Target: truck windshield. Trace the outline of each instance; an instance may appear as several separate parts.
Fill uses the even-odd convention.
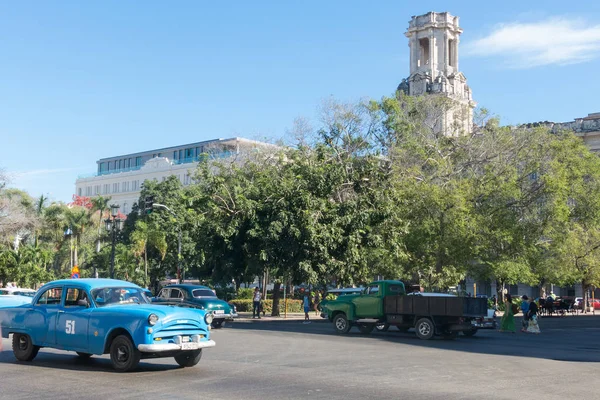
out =
[[[91,291],[92,297],[98,307],[101,307],[109,305],[122,304],[146,304],[151,302],[142,289],[133,287],[108,287],[106,288],[99,288]]]

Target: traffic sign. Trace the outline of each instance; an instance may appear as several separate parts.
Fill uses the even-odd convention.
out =
[[[78,279],[80,277],[80,273],[79,269],[77,265],[75,265],[72,269],[71,274],[71,278],[74,279]]]
[[[72,274],[71,277],[73,279],[77,279],[79,278],[79,274]]]

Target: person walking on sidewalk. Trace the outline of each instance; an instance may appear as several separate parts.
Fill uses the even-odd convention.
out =
[[[504,313],[501,319],[501,323],[500,332],[508,332],[515,333],[516,331],[514,319],[514,313],[512,301],[512,297],[508,293],[506,296],[505,304],[504,302],[505,309]]]
[[[522,327],[521,331],[524,332],[527,328],[529,324],[528,312],[529,310],[529,304],[528,296],[524,295],[522,297],[522,302],[520,306],[521,310],[523,314],[522,323]]]
[[[253,318],[259,317],[257,319],[261,319],[260,313],[261,309],[261,301],[262,295],[260,291],[259,287],[256,287],[254,292],[253,299]]]
[[[303,302],[303,306],[305,315],[305,319],[304,323],[310,323],[309,315],[310,309],[310,302],[309,295],[306,291],[304,297]]]

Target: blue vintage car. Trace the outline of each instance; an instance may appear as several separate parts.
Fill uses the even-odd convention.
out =
[[[221,328],[225,323],[225,321],[232,321],[238,317],[236,306],[218,298],[213,290],[205,286],[189,284],[175,284],[166,286],[162,288],[157,297],[153,298],[153,302],[160,304],[169,304],[202,309],[213,314],[212,328]]]
[[[202,349],[215,346],[215,342],[210,339],[210,326],[213,316],[203,310],[152,304],[142,288],[129,282],[107,279],[75,279],[50,282],[40,288],[30,304],[0,308],[0,324],[3,337],[13,334],[12,343],[14,356],[21,361],[32,361],[42,346],[76,352],[80,357],[87,358],[93,355],[109,354],[114,368],[118,371],[129,371],[136,368],[142,358],[174,357],[179,366],[188,367],[196,365],[201,359]]]

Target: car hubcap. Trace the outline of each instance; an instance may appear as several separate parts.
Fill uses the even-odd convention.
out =
[[[19,339],[19,349],[23,351],[27,350],[28,346],[28,342],[26,338],[27,337],[21,336]]]
[[[419,327],[419,332],[422,333],[420,334],[425,336],[428,335],[430,332],[430,328],[429,324],[425,323],[422,323]]]
[[[122,363],[127,362],[128,358],[129,358],[129,354],[128,350],[126,346],[119,346],[117,350],[117,360]]]
[[[338,330],[344,330],[346,326],[346,324],[344,320],[340,318],[336,322],[336,326]]]

